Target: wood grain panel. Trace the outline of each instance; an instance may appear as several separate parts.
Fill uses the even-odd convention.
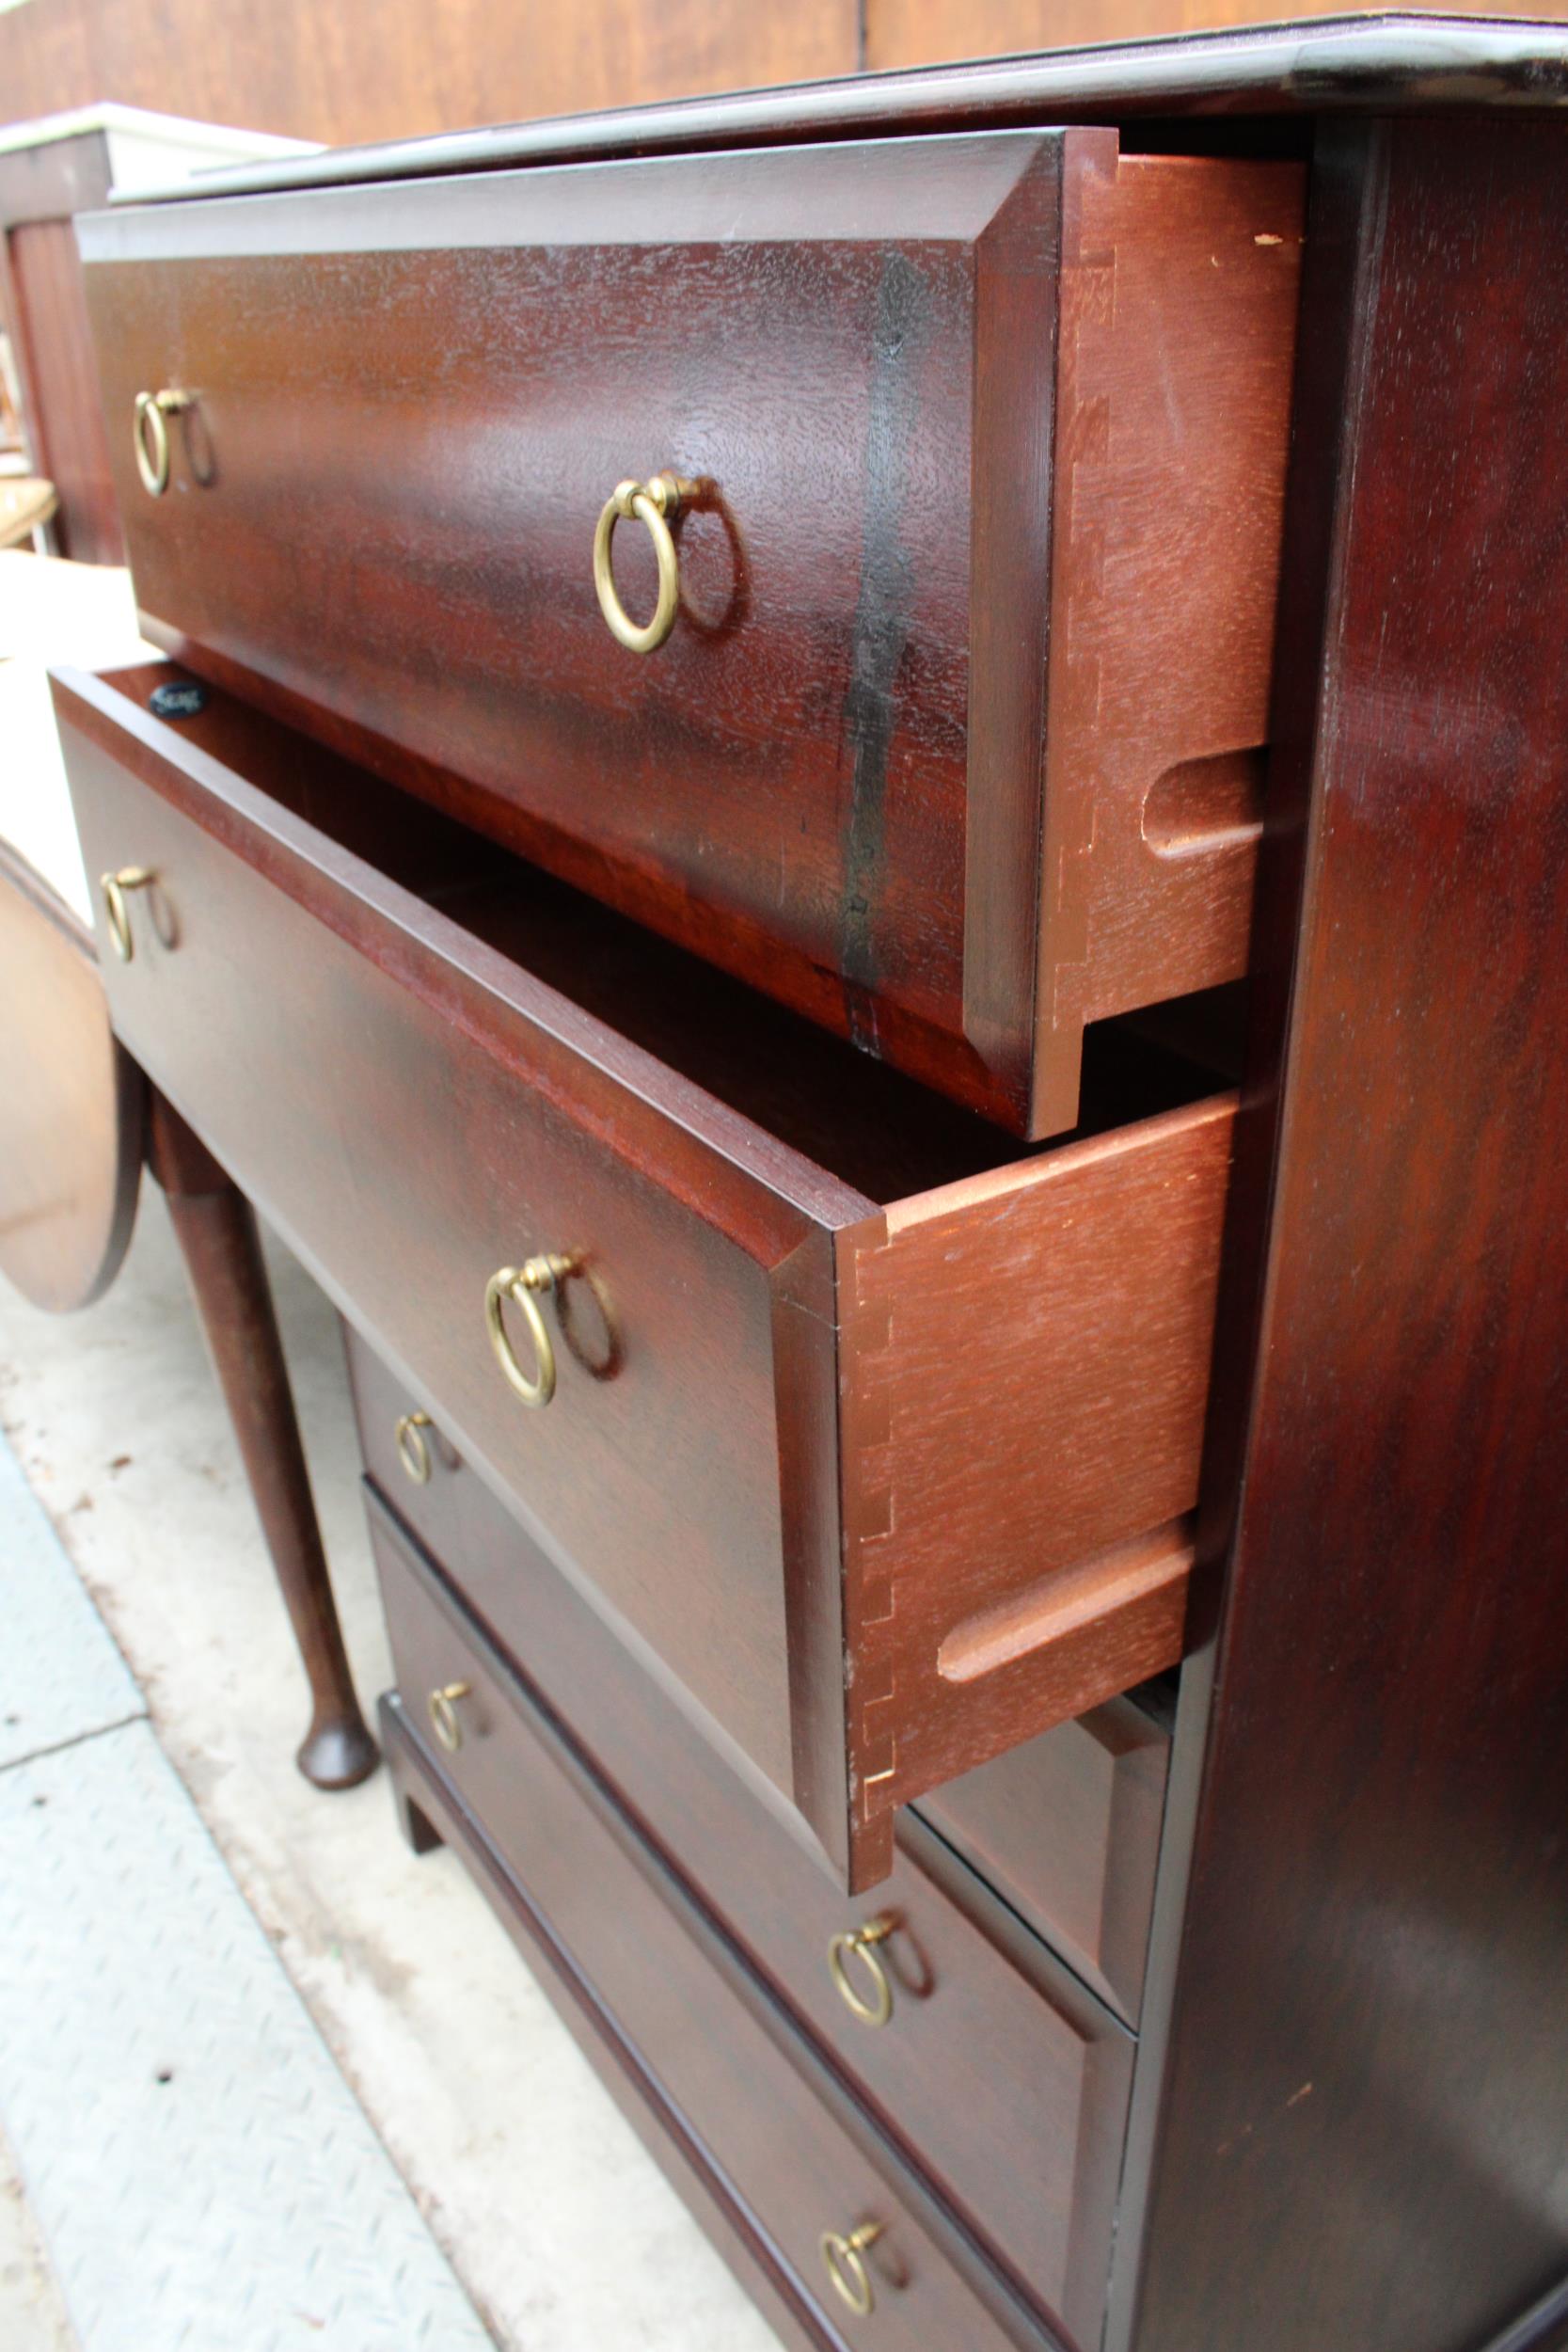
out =
[[[11,333],[34,467],[55,484],[61,499],[55,532],[63,552],[79,560],[122,564],[123,547],[103,426],[99,374],[87,320],[71,216],[106,201],[109,185],[107,144],[102,132],[87,131],[0,153],[0,313]]]
[[[36,468],[55,483],[61,501],[55,523],[61,553],[75,561],[112,564],[124,562],[123,541],[102,406],[99,373],[88,323],[73,226],[70,219],[43,219],[16,223],[8,233],[8,307],[13,315],[25,390],[26,414]]]
[[[736,0],[671,0],[657,9],[633,0],[588,0],[569,9],[517,11],[494,0],[456,0],[437,12],[415,0],[388,0],[372,11],[323,11],[286,0],[261,18],[233,0],[170,0],[155,23],[103,0],[45,0],[0,14],[0,79],[8,118],[22,119],[104,99],[339,145],[853,72],[860,63],[856,0],[803,0],[786,9],[754,9]]]
[[[1248,759],[1267,738],[1302,233],[1303,180],[1294,167],[1132,156],[1112,172],[1085,169],[1065,187],[1050,669],[1036,985],[1037,1037],[1030,1133],[1057,1132],[1070,1116],[1070,1044],[1088,1021],[1235,978],[1244,971],[1261,803]]]
[[[1094,1139],[903,1204],[840,1239],[847,1590],[850,1624],[860,1629],[850,1715],[856,1801],[868,1823],[1041,1728],[1175,1663],[1182,1645],[1195,1462],[1202,1442],[1233,1110],[1227,1098],[1148,1122],[1133,1150],[1126,1134]],[[1132,1361],[1136,1378],[1106,1381],[1110,1366]]]

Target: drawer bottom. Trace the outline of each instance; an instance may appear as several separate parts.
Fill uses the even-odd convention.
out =
[[[870,2160],[871,2127],[851,2136],[689,1930],[657,1858],[641,1849],[634,1830],[593,1788],[566,1744],[544,1718],[509,1710],[506,1741],[515,1800],[501,1825],[483,1820],[395,1692],[381,1701],[382,1738],[406,1835],[418,1852],[444,1841],[460,1853],[576,2037],[673,2184],[786,2344],[823,2352],[847,2352],[867,2334],[890,2352],[1048,2347],[1052,2340],[1021,2312],[1005,2327],[916,2218],[921,2194],[889,2150]],[[823,2262],[822,2236],[876,2231],[860,2258],[841,2257],[850,2290],[868,2289],[875,2309],[868,2319],[838,2302]]]

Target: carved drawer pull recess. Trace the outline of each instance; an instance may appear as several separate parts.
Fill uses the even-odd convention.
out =
[[[134,442],[137,469],[143,485],[150,496],[160,497],[166,489],[169,477],[169,443],[166,418],[184,411],[194,404],[191,393],[167,387],[155,393],[140,392],[135,397],[134,416]]]
[[[870,2222],[861,2224],[847,2234],[832,2231],[823,2233],[819,2242],[822,2259],[832,2284],[844,2304],[857,2316],[870,2316],[876,2300],[871,2280],[863,2251],[881,2235],[881,2225]]]
[[[485,1293],[485,1314],[492,1350],[503,1376],[523,1403],[531,1408],[548,1406],[556,1391],[556,1364],[554,1349],[536,1298],[539,1292],[551,1290],[572,1271],[572,1260],[564,1256],[546,1255],[529,1259],[521,1267],[503,1267],[491,1277]],[[502,1305],[509,1299],[520,1309],[528,1325],[535,1354],[535,1368],[531,1378],[519,1365],[502,1319]]]
[[[964,1619],[942,1639],[938,1653],[938,1672],[944,1683],[969,1683],[1112,1619],[1117,1613],[1165,1592],[1181,1606],[1194,1558],[1192,1520],[1186,1517],[1113,1546]]]
[[[457,1703],[470,1694],[470,1686],[467,1681],[456,1681],[430,1692],[426,1701],[428,1718],[437,1741],[447,1753],[455,1755],[461,1748],[463,1738],[462,1725],[456,1710]]]
[[[400,1416],[395,1425],[394,1443],[400,1464],[408,1479],[417,1486],[428,1484],[432,1474],[433,1459],[426,1431],[433,1425],[431,1416],[421,1409]]]
[[[111,941],[118,958],[126,963],[132,961],[135,949],[126,893],[148,886],[154,879],[152,872],[145,867],[131,866],[101,875],[101,887],[104,900]]]
[[[603,617],[618,642],[632,652],[650,653],[662,645],[672,631],[678,609],[678,556],[669,524],[684,505],[696,498],[700,485],[664,470],[642,484],[629,478],[619,483],[599,515],[592,551],[594,581]],[[614,581],[611,552],[614,531],[620,519],[641,520],[652,537],[657,564],[658,583],[655,612],[646,625],[635,625],[622,606]]]
[[[897,1923],[891,1915],[874,1919],[853,1931],[838,1932],[831,1939],[828,1955],[830,1974],[841,1999],[856,2017],[874,2027],[885,2026],[891,2020],[894,2004],[893,1980],[877,1946],[894,1932]],[[848,1973],[853,1962],[869,1984],[869,1992],[861,1990]]]

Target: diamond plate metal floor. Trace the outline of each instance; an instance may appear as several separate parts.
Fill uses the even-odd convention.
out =
[[[0,1439],[0,1768],[45,1749],[146,1715],[145,1702],[17,1463]]]
[[[485,2352],[492,2344],[151,1732],[138,1692],[9,1454],[0,1448],[0,2118],[83,2352]]]

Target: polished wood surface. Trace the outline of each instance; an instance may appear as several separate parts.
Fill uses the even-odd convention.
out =
[[[102,131],[89,131],[0,153],[0,321],[9,328],[34,466],[55,484],[61,502],[54,529],[60,554],[80,561],[120,564],[124,552],[72,215],[106,202],[110,183],[107,143]]]
[[[0,841],[0,1272],[33,1304],[55,1311],[84,1307],[105,1292],[119,1271],[133,1231],[142,1160],[146,1089],[139,1071],[114,1038],[91,935],[36,873]]]
[[[1261,796],[1299,273],[1303,185],[1294,167],[1123,157],[1117,170],[1085,170],[1065,202],[1056,403],[1057,460],[1049,585],[1051,634],[1040,863],[1044,896],[1034,959],[1023,940],[1004,941],[1034,993],[1037,1044],[1029,1133],[1046,1135],[1071,1123],[1073,1042],[1088,1021],[1203,990],[1244,972]],[[993,598],[994,627],[1016,628],[1014,597]],[[998,939],[997,909],[987,893],[982,927]]]
[[[818,1879],[778,1862],[778,1878],[754,1870],[743,1839],[732,1877],[718,1881],[706,1836],[680,1827],[671,1768],[641,1770],[642,1741],[679,1751],[689,1787],[702,1771],[730,1820],[754,1820],[755,1810],[726,1772],[553,1572],[529,1568],[535,1553],[436,1421],[425,1429],[431,1473],[422,1485],[412,1482],[394,1442],[402,1416],[421,1410],[417,1396],[345,1326],[356,1412],[367,1469],[399,1513],[437,1559],[457,1568],[467,1597],[557,1710],[577,1725],[624,1795],[692,1876],[717,1886],[734,1919],[748,1919],[777,1883],[786,1909],[808,1883],[814,1908],[828,1900]],[[1059,1726],[921,1800],[918,1811],[1113,2008],[1135,2022],[1147,1945],[1168,1756],[1168,1694],[1148,1690],[1136,1700],[1117,1700]]]
[[[471,1840],[477,1830],[641,2060],[653,2098],[681,2118],[680,2139],[699,2141],[731,2190],[762,2221],[779,2252],[787,2288],[825,2344],[840,2344],[840,2307],[823,2274],[819,2234],[876,2220],[883,2233],[868,2255],[878,2340],[907,2352],[951,2344],[980,2352],[1039,2342],[1015,2304],[1007,2329],[988,2305],[1008,2309],[998,2281],[961,2278],[921,2226],[913,2190],[890,2149],[863,2129],[854,2137],[843,2130],[795,2058],[787,2032],[775,2041],[731,1970],[713,1967],[692,1938],[690,1914],[625,1818],[588,1798],[592,1782],[567,1780],[544,1724],[450,1598],[395,1570],[388,1590],[400,1670],[411,1678],[398,1714],[422,1768],[424,1790],[440,1789]],[[466,1680],[460,1750],[446,1756],[413,1725],[423,1721],[423,1693],[436,1675]]]
[[[1164,1693],[1150,1693],[1145,1702],[1118,1698],[963,1775],[920,1801],[919,1812],[1037,1931],[1047,1937],[1092,1988],[1134,2025],[1140,2012],[1169,1759],[1169,1732]]]
[[[1256,1113],[1243,1120],[1237,1208],[1263,1241],[1258,1295],[1227,1299],[1205,1555],[1234,1549],[1216,1611],[1212,1699],[1206,1657],[1188,1672],[1198,1720],[1177,1741],[1182,1858],[1156,1928],[1158,2110],[1133,2134],[1132,2229],[1142,2237],[1107,2341],[1116,2352],[1191,2352],[1265,2340],[1279,2352],[1560,2344],[1565,2321],[1563,1921],[1568,1917],[1568,1694],[1562,1606],[1568,1326],[1564,939],[1568,934],[1568,699],[1558,620],[1568,594],[1568,478],[1557,355],[1568,322],[1560,221],[1568,182],[1568,136],[1548,120],[1325,130],[1317,169],[1281,677],[1277,818],[1259,935]],[[1229,1414],[1239,1359],[1251,1408]]]
[[[144,707],[159,670],[56,680],[56,707],[89,865],[144,864],[157,882],[136,898],[143,949],[112,981],[119,1032],[329,1289],[430,1400],[462,1448],[556,1560],[737,1757],[791,1802],[847,1883],[869,1886],[890,1867],[896,1804],[1174,1662],[1182,1646],[1183,1515],[1194,1503],[1231,1113],[1228,1097],[1200,1102],[892,1203],[885,1209],[531,972],[532,888],[509,901],[503,878],[444,913],[394,882],[277,797],[314,787],[281,730],[225,707],[231,768]],[[552,1248],[576,1262],[554,1306],[560,1391],[546,1414],[525,1412],[495,1368],[482,1310],[491,1272]],[[615,969],[598,968],[594,910],[579,901],[563,947],[594,988],[646,998],[678,956],[609,918]],[[911,1121],[880,1141],[908,1176],[953,1116],[890,1078]],[[1016,1621],[996,1656],[943,1671],[945,1637],[1005,1606]],[[952,1385],[929,1358],[933,1254],[952,1256]],[[988,1462],[1015,1498],[976,1553],[968,1551]],[[847,1050],[799,1025],[803,1069],[857,1064]],[[1060,1269],[1041,1287],[1019,1282],[1022,1248]],[[756,1036],[738,1026],[736,1066],[756,1067]],[[971,1149],[988,1156],[1001,1140],[971,1120]]]
[[[396,1649],[409,1582],[418,1590],[426,1572],[386,1508],[389,1502],[429,1546],[466,1602],[757,1970],[899,2142],[1007,2263],[1023,2287],[1083,2336],[1099,2327],[1132,2047],[1113,2019],[1041,1951],[967,1869],[933,1867],[946,1851],[906,1820],[892,1875],[869,1902],[847,1902],[618,1645],[435,1430],[430,1482],[412,1486],[396,1456],[392,1432],[412,1400],[358,1340],[350,1339],[350,1359],[368,1467],[379,1483],[368,1502]],[[880,1947],[894,1982],[893,2020],[880,2029],[855,2019],[835,1989],[827,1965],[829,1940],[871,1919],[895,1917],[898,1930]],[[1076,1825],[1037,1811],[1032,1823],[1044,1880],[1080,1866]],[[401,1689],[417,1713],[427,1692],[399,1668]],[[974,2096],[955,2104],[950,2085],[970,2074]]]
[[[1075,42],[1113,44],[1092,83],[1102,108],[1111,91],[1135,108],[1145,70],[1134,40],[1196,51],[1191,79],[1203,87],[1269,43],[1307,48],[1299,77],[1259,77],[1249,103],[1303,107],[1347,92],[1352,104],[1394,95],[1427,103],[1434,80],[1465,74],[1455,40],[1436,45],[1397,17],[1237,31],[1212,44],[1159,40],[1195,28],[1257,25],[1262,0],[801,0],[786,10],[757,11],[733,0],[669,0],[657,8],[629,0],[581,0],[571,11],[530,13],[522,38],[516,17],[492,0],[465,0],[436,20],[414,0],[386,0],[372,17],[324,19],[298,0],[278,0],[262,20],[227,0],[169,0],[156,40],[115,0],[49,0],[49,5],[0,12],[0,80],[9,116],[25,117],[115,97],[122,102],[341,145],[467,133],[467,126],[618,109],[658,121],[660,101],[955,59],[992,59]],[[1395,59],[1407,47],[1409,85],[1344,70],[1347,35]],[[1560,1],[1494,0],[1489,18],[1561,19]],[[1476,20],[1456,9],[1453,28],[1477,44]],[[1346,13],[1305,0],[1296,20]],[[1478,46],[1500,48],[1497,33],[1482,24]],[[1497,85],[1485,75],[1476,87],[1484,99]],[[792,115],[773,99],[785,135]],[[1062,119],[1045,101],[1036,119]]]
[[[124,548],[73,225],[64,219],[17,225],[8,233],[8,276],[34,463],[56,486],[60,501],[55,533],[60,554],[80,562],[116,564],[124,562]]]
[[[1174,1662],[1182,1646],[1191,1547],[1185,1496],[1203,1431],[1232,1121],[1226,1097],[1132,1130],[1121,1130],[890,1209],[879,1230],[862,1227],[839,1238],[843,1430],[845,1606],[863,1630],[850,1698],[851,1759],[868,1834],[889,1810]],[[1104,1359],[1127,1368],[1126,1383],[1105,1381]]]
[[[148,1162],[165,1194],[208,1343],[310,1689],[311,1719],[296,1760],[304,1776],[325,1790],[356,1786],[376,1769],[377,1754],[356,1698],[324,1555],[290,1386],[252,1208],[171,1105],[154,1091],[150,1105]]]
[[[844,2339],[824,2332],[812,2296],[786,2265],[763,2223],[717,2169],[679,2112],[661,2095],[644,2061],[475,1818],[462,1806],[452,1787],[435,1772],[398,1695],[392,1691],[380,1700],[380,1726],[400,1822],[413,1855],[421,1856],[447,1843],[462,1858],[543,1990],[645,2146],[790,2352],[838,2352]]]
[[[1496,109],[1528,115],[1568,98],[1568,50],[1555,24],[1393,11],[1326,21],[1263,24],[1203,35],[1103,41],[1085,47],[689,99],[345,149],[225,175],[228,193],[413,180],[537,163],[681,153],[837,138],[1095,123],[1134,130],[1137,143],[1167,148],[1173,123],[1186,151],[1305,155],[1317,114],[1459,114]]]
[[[504,175],[282,202],[121,210],[83,225],[88,284],[143,630],[203,669],[930,1083],[1030,1136],[1075,1125],[1085,1023],[1236,976],[1243,968],[1257,819],[1249,764],[1264,732],[1299,246],[1300,179],[1293,166],[1117,155],[1112,134],[1073,132]],[[704,485],[678,529],[683,606],[668,644],[641,658],[611,640],[590,578],[595,519],[615,484],[665,467]],[[151,499],[137,482],[129,426],[138,390],[198,382],[200,404],[176,422],[170,490]],[[635,612],[652,609],[652,548],[635,522],[614,541],[621,595]]]

